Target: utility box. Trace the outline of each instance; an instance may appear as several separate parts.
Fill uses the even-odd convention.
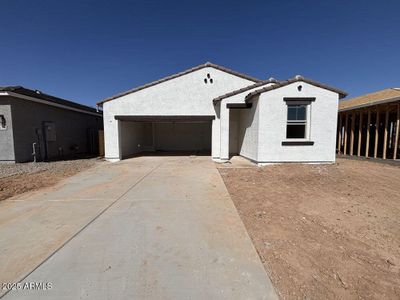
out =
[[[45,140],[48,142],[55,142],[56,140],[56,130],[55,123],[53,122],[44,122],[44,128]]]

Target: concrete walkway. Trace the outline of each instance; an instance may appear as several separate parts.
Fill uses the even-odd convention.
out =
[[[276,295],[219,174],[209,157],[139,157],[113,164],[107,163],[73,177],[54,189],[27,195],[0,204],[0,250],[6,249],[8,255],[0,254],[2,282],[51,282],[51,290],[29,290],[9,291],[3,299],[277,299]],[[2,222],[6,214],[8,219]]]

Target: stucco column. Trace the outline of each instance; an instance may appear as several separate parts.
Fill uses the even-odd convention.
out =
[[[121,121],[113,119],[112,117],[105,117],[104,119],[105,149],[105,156],[106,160],[113,162],[118,161],[122,158],[121,155]]]
[[[225,161],[229,160],[229,110],[230,109],[226,108],[226,104],[225,101],[222,101],[220,111],[220,160]]]

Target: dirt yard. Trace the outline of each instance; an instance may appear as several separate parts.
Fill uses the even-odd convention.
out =
[[[19,194],[44,187],[52,186],[61,180],[95,165],[99,161],[96,159],[81,159],[75,160],[53,162],[43,163],[45,162],[35,163],[3,164],[0,164],[0,201]]]
[[[337,165],[278,165],[259,168],[254,167],[234,168],[220,167],[220,172],[236,206],[281,299],[400,299],[400,167],[371,162],[339,159]]]

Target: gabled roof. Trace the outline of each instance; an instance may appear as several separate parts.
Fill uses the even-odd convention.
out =
[[[301,76],[298,75],[293,78],[289,79],[285,81],[281,81],[278,83],[274,85],[262,88],[254,91],[250,93],[245,97],[246,101],[250,99],[255,96],[268,91],[280,88],[287,85],[297,82],[305,82],[312,85],[325,89],[332,91],[339,94],[339,98],[343,98],[348,95],[347,94],[347,93],[343,91],[321,83],[315,81],[310,79],[305,78]]]
[[[258,82],[256,83],[231,92],[225,94],[215,98],[213,100],[214,103],[222,100],[229,97],[236,95],[255,88],[265,85],[269,83],[278,83],[280,82],[275,79],[272,78],[267,80]]]
[[[345,100],[340,101],[339,106],[339,111],[354,109],[364,107],[396,101],[400,101],[400,88],[390,88],[371,93]]]
[[[207,67],[211,67],[233,75],[255,82],[260,82],[261,80],[232,70],[206,61],[206,64],[202,64],[187,70],[174,74],[152,82],[146,84],[124,92],[118,94],[107,98],[96,103],[101,106],[104,103],[112,100],[144,89],[153,86],[179,77],[190,73]]]
[[[60,106],[68,107],[88,112],[98,114],[100,117],[102,113],[94,108],[84,105],[67,100],[49,95],[41,92],[37,90],[33,90],[25,88],[21,86],[8,86],[4,87],[0,87],[0,92],[11,92],[16,94],[33,98],[43,100],[51,104],[56,104]]]

